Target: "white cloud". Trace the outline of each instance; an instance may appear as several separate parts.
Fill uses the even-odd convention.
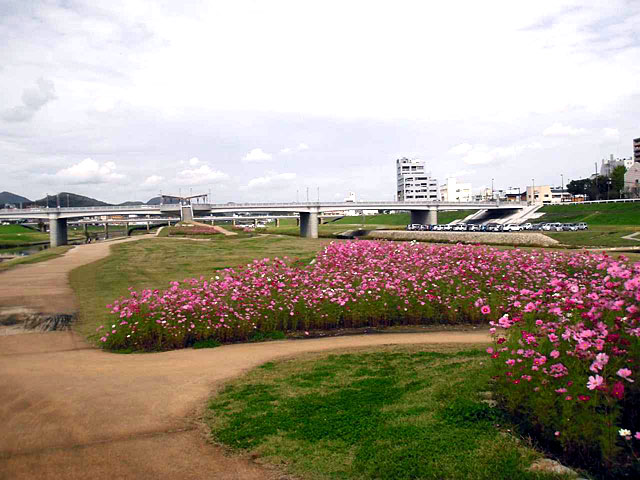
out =
[[[603,136],[606,141],[618,141],[620,138],[620,133],[618,129],[616,128],[605,128],[601,131]]]
[[[543,131],[543,136],[577,136],[586,134],[587,130],[583,128],[576,128],[563,124],[559,122],[555,122],[555,123],[548,127]]]
[[[469,176],[475,174],[475,170],[471,170],[463,169],[462,170],[458,170],[450,173],[448,173],[444,176],[447,178],[452,177],[456,178],[460,177]]]
[[[452,147],[449,151],[449,153],[456,155],[463,155],[469,153],[472,149],[473,151],[473,146],[467,143],[463,143]]]
[[[272,155],[263,151],[261,148],[254,148],[242,158],[243,161],[248,162],[256,162],[267,161],[272,159]]]
[[[266,176],[254,178],[250,180],[246,186],[242,189],[257,189],[261,188],[279,186],[296,179],[297,175],[294,173],[286,173],[276,174],[272,172],[267,174]]]
[[[189,165],[194,166],[196,166],[200,164],[201,162],[197,157],[193,157],[188,161]]]
[[[535,142],[533,143],[500,147],[491,147],[481,144],[474,145],[464,144],[459,145],[449,150],[450,153],[461,155],[464,162],[469,165],[484,165],[493,163],[499,160],[515,156],[529,150],[535,150],[543,147],[540,143]]]
[[[4,111],[2,117],[5,121],[12,122],[21,122],[30,120],[36,112],[42,108],[48,102],[56,98],[55,90],[53,82],[44,78],[37,79],[37,87],[33,88],[28,88],[23,91],[22,98],[22,104]]]
[[[199,185],[229,179],[228,175],[220,171],[212,170],[208,165],[204,164],[198,168],[192,169],[186,169],[179,172],[176,178],[187,185]]]
[[[151,175],[144,180],[143,185],[146,186],[155,186],[163,182],[164,178],[164,177],[156,175]]]
[[[69,185],[96,184],[116,182],[125,179],[124,175],[116,173],[116,164],[110,161],[102,164],[90,158],[84,160],[67,168],[58,171],[53,176],[47,175],[48,177]]]
[[[293,148],[289,147],[282,148],[279,152],[281,154],[289,154],[295,152],[293,151],[298,151],[298,152],[302,151],[309,150],[310,147],[305,143],[299,143],[297,147]]]

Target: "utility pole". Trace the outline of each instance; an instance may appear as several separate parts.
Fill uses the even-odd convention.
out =
[[[306,187],[306,194],[307,204],[309,201],[309,187]]]
[[[317,190],[317,201],[319,204],[320,200],[320,189],[318,185]]]
[[[561,198],[560,200],[562,204],[564,201],[564,177],[562,173],[561,175]]]
[[[296,203],[299,203],[299,189],[296,189]]]

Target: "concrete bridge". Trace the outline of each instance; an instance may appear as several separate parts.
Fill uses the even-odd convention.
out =
[[[17,209],[8,209],[0,210],[0,220],[9,219],[47,219],[50,226],[50,242],[52,247],[67,244],[67,220],[101,216],[134,216],[138,218],[128,218],[129,222],[143,221],[156,217],[173,217],[188,221],[195,218],[213,214],[236,213],[297,213],[299,217],[300,233],[301,237],[317,238],[320,213],[350,210],[391,210],[410,211],[411,223],[422,224],[437,224],[437,211],[450,210],[471,209],[516,211],[527,207],[527,203],[503,202],[495,201],[479,202],[398,201],[362,201],[358,202],[299,202],[277,203],[236,203],[216,204],[194,203],[188,205],[176,204],[123,206],[77,207]]]

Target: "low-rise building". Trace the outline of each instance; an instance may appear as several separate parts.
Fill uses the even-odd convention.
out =
[[[472,201],[471,183],[457,183],[457,179],[453,177],[448,177],[444,184],[440,186],[440,197],[442,201],[449,202],[468,202]]]
[[[632,198],[640,198],[640,162],[636,162],[626,171],[624,179],[624,190],[626,195]]]
[[[573,197],[567,190],[560,187],[554,187],[547,185],[543,185],[539,186],[535,185],[536,186],[528,186],[526,193],[526,201],[530,204],[557,204],[571,202]]]

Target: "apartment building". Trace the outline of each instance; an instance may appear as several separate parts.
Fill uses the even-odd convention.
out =
[[[453,177],[450,177],[446,179],[445,183],[440,186],[440,197],[442,201],[453,202],[459,201],[460,202],[468,202],[472,201],[471,183],[457,183],[457,179]]]
[[[637,138],[633,140],[633,149],[634,155],[633,153],[634,162],[638,163],[639,161],[640,163],[640,138]]]
[[[405,157],[396,160],[397,174],[397,197],[398,201],[422,200],[439,201],[439,194],[437,180],[431,177],[431,173],[426,171],[426,161],[415,159],[409,159]]]

